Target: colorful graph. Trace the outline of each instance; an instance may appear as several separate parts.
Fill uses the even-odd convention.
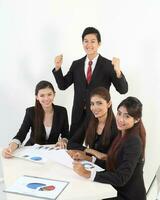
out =
[[[37,190],[42,191],[53,191],[55,188],[55,186],[51,185],[46,186],[46,184],[40,183],[30,183],[26,185],[27,187],[31,189],[35,189],[40,188]]]

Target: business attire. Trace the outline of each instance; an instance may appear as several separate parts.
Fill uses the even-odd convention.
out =
[[[111,123],[111,126],[109,132],[107,133],[106,142],[104,145],[102,142],[102,137],[104,130],[103,130],[101,135],[96,134],[93,142],[92,146],[89,146],[89,148],[93,149],[105,154],[107,153],[109,149],[112,144],[112,143],[118,134],[118,130],[116,125],[115,118],[114,118]],[[88,126],[88,121],[87,119],[69,140],[67,145],[67,149],[78,150],[84,151],[87,147],[85,146],[84,145],[86,135],[86,131]],[[105,168],[104,161],[97,158],[96,157],[95,164],[103,166],[103,168]]]
[[[103,132],[102,133],[101,135],[96,134],[95,138],[91,147],[88,148],[92,148],[103,153],[106,153],[108,150],[111,144],[115,138],[117,136],[118,132],[116,124],[115,119],[113,119],[111,125],[110,130],[108,134],[106,145],[102,145],[102,140],[101,140]],[[87,127],[88,127],[89,122],[87,119],[75,133],[72,137],[68,142],[67,147],[67,149],[79,150],[83,150],[82,151],[86,149],[87,148],[83,145],[85,140]]]
[[[57,142],[60,134],[62,138],[69,138],[69,132],[68,117],[66,108],[57,105],[53,105],[53,109],[54,111],[52,125],[48,139],[46,136],[46,130],[44,126],[44,124],[42,124],[42,128],[41,133],[43,144],[53,144]],[[16,139],[18,140],[22,143],[25,139],[30,129],[31,129],[30,136],[30,137],[26,144],[24,145],[34,145],[35,143],[35,136],[34,131],[35,127],[34,123],[35,117],[35,107],[30,107],[26,109],[26,111],[25,116],[22,124],[18,132],[14,138],[12,139]]]
[[[74,61],[73,62],[67,74],[64,77],[61,69],[57,70],[53,69],[53,73],[59,89],[64,90],[70,86],[72,84],[74,84],[74,97],[72,111],[72,115],[70,133],[72,136],[74,133],[82,123],[85,119],[86,115],[90,113],[90,93],[94,88],[99,87],[104,87],[108,89],[109,90],[112,83],[118,92],[122,94],[126,93],[128,90],[128,85],[126,80],[123,74],[120,78],[117,78],[112,64],[111,61],[99,55],[92,74],[91,80],[88,85],[88,83],[86,79],[85,70],[84,68],[87,57],[86,56],[78,60]]]
[[[117,166],[115,170],[111,172],[106,170],[101,172],[96,172],[96,177],[95,175],[94,181],[110,184],[117,190],[118,195],[116,199],[119,200],[146,200],[146,194],[143,177],[143,168],[144,162],[142,158],[142,144],[139,135],[128,135],[128,136],[124,142],[122,143],[120,148],[117,154],[116,165]]]

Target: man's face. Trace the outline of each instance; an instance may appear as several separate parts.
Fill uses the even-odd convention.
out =
[[[87,34],[84,38],[83,43],[83,47],[87,55],[89,55],[96,56],[97,54],[98,49],[100,45],[100,43],[99,43],[95,34]]]

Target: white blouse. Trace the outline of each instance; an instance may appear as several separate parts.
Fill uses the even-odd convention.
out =
[[[46,139],[47,141],[50,135],[51,129],[51,127],[49,127],[45,126],[46,134]]]

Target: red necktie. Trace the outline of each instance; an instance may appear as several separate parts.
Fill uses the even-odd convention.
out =
[[[87,80],[88,84],[90,83],[92,75],[92,67],[91,67],[93,62],[91,61],[88,62],[87,76]]]

